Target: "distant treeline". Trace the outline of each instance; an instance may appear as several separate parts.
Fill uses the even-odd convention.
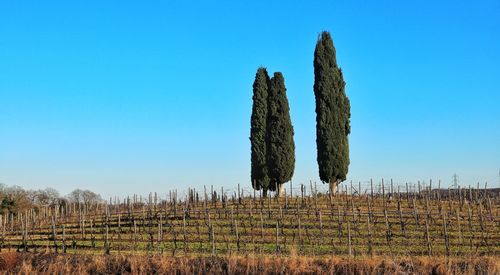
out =
[[[8,213],[16,214],[31,209],[43,206],[48,206],[65,205],[69,203],[95,204],[103,201],[100,195],[88,190],[75,189],[75,190],[65,196],[61,196],[59,192],[53,188],[40,189],[36,190],[26,190],[19,186],[8,186],[0,182],[0,214],[10,214]]]

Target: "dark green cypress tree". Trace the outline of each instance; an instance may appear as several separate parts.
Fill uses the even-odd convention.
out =
[[[253,188],[257,190],[263,189],[265,194],[269,186],[270,180],[268,175],[266,141],[268,109],[268,92],[270,83],[270,79],[266,69],[260,66],[257,71],[253,85],[253,103],[251,119],[251,131],[250,135],[251,147],[251,179]]]
[[[283,75],[279,72],[276,72],[271,80],[271,85],[269,90],[268,103],[267,143],[268,157],[268,164],[269,174],[271,181],[269,190],[278,192],[279,196],[281,192],[281,186],[292,178],[294,172],[295,160],[295,146],[293,137],[294,133],[289,111],[289,107]]]
[[[350,133],[350,103],[345,92],[345,84],[341,69],[337,66],[336,59],[336,53],[330,33],[325,31],[321,35],[317,42],[314,55],[314,71],[315,75],[314,90],[316,101],[317,159],[319,167],[319,175],[321,180],[330,184],[330,191],[334,193],[338,184],[346,179],[349,163],[349,151],[348,136]]]

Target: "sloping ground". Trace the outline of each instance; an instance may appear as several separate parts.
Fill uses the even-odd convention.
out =
[[[139,255],[135,254],[107,255],[60,254],[48,253],[2,253],[0,257],[0,267],[2,273],[7,274],[21,273],[26,274],[47,273],[54,274],[159,274],[318,274],[322,273],[331,274],[500,274],[500,258],[491,256],[462,258],[426,257],[413,257],[393,258],[385,257],[363,258],[351,258],[323,257],[319,258],[295,256],[257,257],[248,256],[210,257],[176,257],[156,255]]]
[[[485,191],[472,192],[461,190],[445,199],[436,192],[402,193],[327,196],[319,194],[305,196],[300,193],[279,198],[265,198],[248,196],[218,197],[214,195],[192,195],[183,201],[173,198],[166,201],[132,202],[86,206],[73,204],[65,208],[41,208],[17,214],[0,215],[0,251],[11,250],[35,252],[101,253],[160,253],[173,256],[221,256],[238,254],[242,256],[254,253],[264,256],[273,254],[309,256],[402,256],[449,256],[460,257],[500,255],[500,197],[489,197]]]

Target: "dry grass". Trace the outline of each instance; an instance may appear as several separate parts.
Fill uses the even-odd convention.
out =
[[[235,256],[225,257],[173,257],[157,255],[92,255],[59,254],[47,253],[26,253],[22,254],[10,253],[2,253],[0,257],[0,262],[3,269],[2,273],[34,274],[38,273],[61,274],[321,274],[481,274],[500,274],[500,262],[498,257],[472,257],[468,258],[416,257],[390,258],[386,257],[362,258],[357,259],[324,257],[320,258],[295,256],[287,257],[280,256],[272,257]]]
[[[0,269],[1,271],[10,270],[17,266],[19,260],[19,256],[18,253],[14,252],[6,252],[0,254]]]

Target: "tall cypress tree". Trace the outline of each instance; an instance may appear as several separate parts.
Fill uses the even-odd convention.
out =
[[[253,103],[251,119],[251,131],[250,135],[251,147],[251,179],[253,188],[257,190],[263,189],[265,195],[269,187],[270,179],[268,175],[267,162],[267,151],[266,147],[268,110],[268,92],[270,84],[270,79],[266,69],[261,67],[257,70],[253,87]]]
[[[314,71],[315,75],[314,90],[316,101],[316,109],[317,159],[319,167],[319,175],[321,180],[330,184],[330,192],[334,193],[338,184],[346,179],[349,163],[349,151],[348,136],[350,133],[350,103],[345,92],[345,84],[341,69],[337,66],[336,59],[336,53],[330,33],[325,31],[321,35],[317,42],[314,55]]]
[[[294,173],[295,161],[295,146],[293,138],[294,132],[289,111],[289,107],[283,75],[279,72],[276,72],[271,80],[271,85],[269,90],[268,103],[267,143],[267,156],[269,175],[271,180],[269,190],[277,191],[280,196],[283,184],[291,179]]]

